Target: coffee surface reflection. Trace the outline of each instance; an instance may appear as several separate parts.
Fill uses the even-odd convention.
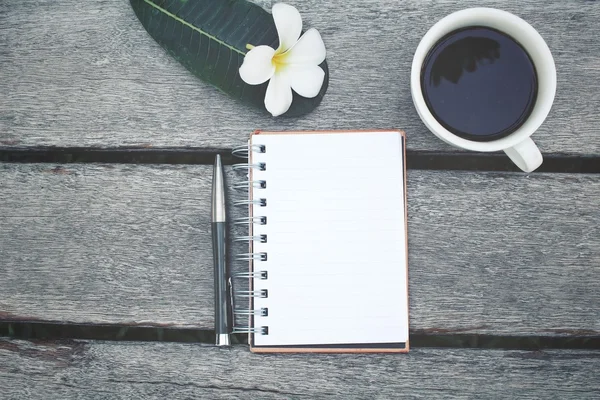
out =
[[[495,140],[508,135],[516,130],[527,120],[534,106],[537,95],[537,76],[535,67],[528,54],[519,43],[505,33],[486,27],[469,27],[449,33],[434,45],[426,57],[421,73],[421,86],[426,103],[436,120],[452,133],[467,139],[479,141]]]

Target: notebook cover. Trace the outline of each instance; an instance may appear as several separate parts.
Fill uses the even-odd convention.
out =
[[[397,343],[332,344],[314,345],[255,345],[254,340],[254,333],[249,333],[249,343],[250,351],[254,353],[407,353],[409,350],[409,341]],[[407,202],[406,179],[406,137],[404,131],[395,129],[376,129],[372,130],[334,130],[312,131],[266,131],[256,130],[251,135],[298,134],[325,134],[337,133],[342,134],[346,133],[367,132],[396,132],[402,136],[402,148],[404,164],[402,173],[404,184],[404,199],[405,229],[407,232]],[[407,248],[408,235],[406,235],[406,254],[407,276],[408,274],[408,246]],[[250,290],[254,290],[253,285],[253,280],[249,279]],[[254,327],[254,320],[252,316],[250,318],[250,326]],[[253,309],[253,298],[250,298],[250,309]],[[250,235],[253,235],[253,226],[251,223],[250,228]],[[252,272],[253,262],[249,263],[250,272]],[[250,198],[253,198],[252,187],[250,190]],[[249,207],[250,218],[252,215],[252,208]],[[252,180],[252,170],[250,170],[250,180]],[[406,316],[410,317],[408,308]],[[249,162],[252,163],[251,154]],[[409,303],[407,298],[407,309]],[[250,252],[254,251],[251,247]]]

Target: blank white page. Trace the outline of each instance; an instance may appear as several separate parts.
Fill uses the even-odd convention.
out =
[[[254,299],[254,309],[268,308],[268,316],[255,316],[254,327],[268,327],[268,335],[255,335],[255,346],[399,343],[408,341],[408,311],[405,194],[403,137],[400,132],[317,133],[259,133],[251,136],[250,145],[265,145],[265,153],[252,152],[251,163],[265,163],[266,171],[252,170],[252,180],[266,180],[266,188],[252,190],[253,200],[266,199],[266,206],[252,205],[253,216],[267,216],[267,225],[254,225],[253,235],[267,235],[267,243],[254,243],[254,253],[267,253],[266,261],[254,261],[253,271],[268,271],[268,279],[253,279],[254,290],[267,290],[268,297]]]

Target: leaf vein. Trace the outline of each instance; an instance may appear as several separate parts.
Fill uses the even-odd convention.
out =
[[[154,3],[150,0],[144,0],[144,2],[166,15],[178,22],[196,31],[202,35],[228,48],[233,51],[237,52],[238,54],[245,55],[245,52],[241,51],[204,31],[195,26],[163,8]]]

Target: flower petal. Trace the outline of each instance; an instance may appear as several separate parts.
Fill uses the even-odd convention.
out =
[[[322,68],[317,65],[294,65],[286,67],[286,71],[291,87],[295,92],[304,97],[311,98],[317,96],[320,91],[323,84],[325,74]]]
[[[275,50],[271,47],[262,45],[253,48],[246,54],[242,65],[239,70],[242,80],[251,85],[256,85],[264,83],[272,77],[275,71],[275,67],[272,62],[272,60]]]
[[[324,61],[326,56],[326,49],[319,33],[316,29],[312,28],[305,32],[298,41],[285,55],[285,64],[309,64],[318,65]]]
[[[267,110],[274,116],[280,115],[286,112],[291,105],[293,96],[292,95],[292,91],[286,74],[282,73],[275,73],[270,81],[267,89],[264,103]]]
[[[282,3],[277,3],[272,8],[272,13],[278,34],[279,38],[279,48],[277,49],[277,53],[282,53],[290,49],[297,41],[300,36],[302,29],[302,21],[301,16],[297,9],[290,5]]]

